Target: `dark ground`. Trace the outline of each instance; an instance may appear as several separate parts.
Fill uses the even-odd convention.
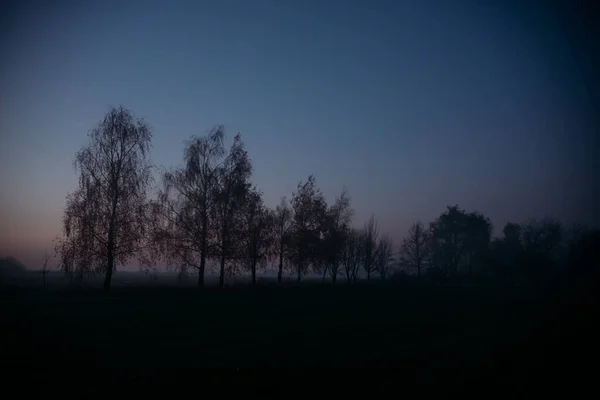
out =
[[[498,384],[525,382],[538,377],[567,379],[568,374],[579,374],[588,369],[591,342],[594,310],[589,297],[544,291],[499,289],[491,286],[469,287],[451,287],[376,282],[353,285],[334,285],[315,284],[226,288],[222,291],[213,288],[200,292],[190,288],[116,288],[108,294],[93,290],[46,290],[3,287],[2,292],[4,338],[2,364],[12,367],[55,368],[57,364],[80,368],[101,367],[264,367],[308,367],[325,366],[358,367],[392,367],[405,378],[418,382],[494,382]]]

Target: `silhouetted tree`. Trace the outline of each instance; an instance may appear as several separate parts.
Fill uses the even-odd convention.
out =
[[[509,243],[515,243],[513,244],[519,243],[520,245],[521,239],[521,227],[519,224],[508,222],[503,229],[504,240]]]
[[[151,180],[151,166],[147,159],[151,138],[150,128],[143,120],[135,119],[130,111],[120,107],[110,109],[98,126],[89,133],[90,144],[84,147],[77,153],[74,164],[79,176],[79,188],[67,196],[67,204],[63,219],[63,237],[58,239],[57,248],[61,262],[60,268],[68,275],[80,278],[86,275],[104,273],[104,289],[109,290],[113,272],[117,264],[123,264],[136,255],[143,255],[148,223],[147,191]]]
[[[297,187],[297,191],[292,195],[293,222],[292,239],[290,249],[290,257],[296,270],[298,282],[300,281],[303,274],[307,272],[311,265],[314,266],[318,265],[320,260],[320,243],[321,237],[322,221],[326,213],[326,202],[321,192],[316,186],[314,175],[310,175],[305,183],[300,182]]]
[[[169,265],[178,268],[192,267],[198,271],[198,286],[203,288],[207,256],[208,258],[211,250],[210,236],[211,217],[215,214],[214,210],[217,199],[217,189],[219,168],[227,162],[223,141],[224,137],[223,125],[214,128],[202,137],[193,136],[185,143],[184,158],[184,166],[165,172],[162,177],[163,188],[158,195],[158,199],[153,205],[155,227],[153,236],[160,253],[165,256]]]
[[[389,272],[390,263],[394,261],[393,258],[393,249],[392,251],[393,244],[391,239],[387,235],[383,235],[379,240],[377,246],[375,260],[376,269],[380,275],[380,277],[383,281],[386,278]]]
[[[479,265],[486,260],[486,256],[489,249],[491,239],[492,225],[489,219],[477,212],[472,212],[465,215],[465,241],[464,245],[465,249],[465,263],[468,269],[468,273],[471,278],[473,275],[473,266],[479,264]]]
[[[514,284],[518,265],[520,261],[522,250],[520,238],[520,225],[514,223],[508,222],[503,229],[503,237],[491,240],[489,247],[489,259],[488,272],[494,279],[506,279],[509,283]]]
[[[563,231],[560,222],[551,218],[545,218],[541,220],[532,219],[522,226],[522,240],[525,272],[530,282],[537,281],[557,266],[557,259],[563,237]]]
[[[242,207],[243,216],[241,233],[240,237],[241,247],[240,259],[244,268],[251,271],[252,281],[253,286],[256,282],[256,274],[257,266],[264,266],[268,260],[273,251],[273,238],[274,232],[273,228],[274,214],[264,206],[262,199],[262,193],[254,189],[248,193],[246,198]]]
[[[144,270],[144,273],[147,275],[150,282],[153,283],[157,281],[158,281],[158,272],[157,270],[153,268],[154,269],[148,269]]]
[[[595,295],[596,289],[600,276],[600,230],[596,229],[594,230],[579,226],[571,229],[568,238],[569,248],[567,261],[568,269],[563,272],[568,281],[567,282],[579,292],[583,296],[587,288],[591,289],[592,296]]]
[[[585,239],[592,231],[589,227],[577,223],[572,225],[567,229],[564,230],[564,264],[571,264],[571,260],[572,256],[577,250],[580,245]]]
[[[432,243],[432,251],[431,258],[435,268],[440,272],[442,277],[446,278],[450,275],[456,275],[461,262],[465,260],[465,255],[469,247],[469,215],[457,206],[447,206],[447,211],[439,216],[435,221],[430,224],[430,228]]]
[[[348,282],[355,282],[357,278],[363,258],[363,247],[362,232],[355,229],[350,229],[346,238],[344,245],[343,260],[346,277]]]
[[[367,275],[367,280],[370,280],[371,273],[376,271],[377,267],[376,260],[376,255],[379,231],[377,223],[373,214],[365,225],[362,235],[362,254],[363,258],[362,261],[363,267]]]
[[[90,268],[86,268],[86,264],[78,264],[81,266],[76,268],[76,263],[75,240],[66,240],[62,237],[57,237],[54,241],[54,247],[55,253],[59,260],[57,267],[64,272],[70,284],[78,283],[82,281],[84,277],[93,275],[93,271],[90,271]]]
[[[362,233],[362,252],[363,258],[362,260],[363,268],[367,274],[367,280],[371,280],[371,273],[377,270],[376,258],[377,254],[377,241],[379,237],[379,228],[375,219],[375,216],[371,215],[368,222],[366,223]]]
[[[48,251],[45,251],[43,259],[42,271],[43,281],[43,287],[45,291],[46,289],[46,280],[47,274],[49,270],[48,266],[49,256],[47,252]]]
[[[342,267],[345,243],[349,234],[349,227],[353,214],[350,203],[350,198],[346,189],[344,188],[341,194],[336,200],[334,204],[330,206],[324,219],[324,236],[323,241],[324,271],[330,273],[333,283],[335,283]]]
[[[288,205],[286,198],[282,197],[280,204],[276,208],[273,217],[273,230],[274,236],[273,243],[276,247],[275,252],[279,260],[278,269],[278,283],[281,283],[284,263],[284,259],[287,258],[288,249],[292,236],[292,222],[293,224],[292,215],[292,210]]]
[[[491,249],[496,253],[494,257],[502,275],[506,274],[511,284],[515,284],[518,273],[521,265],[523,250],[521,239],[521,227],[519,224],[508,222],[503,229],[503,233],[504,237],[499,241],[495,242]]]
[[[187,267],[185,265],[180,268],[177,274],[177,282],[180,284],[184,284],[188,282],[189,278],[189,273]]]
[[[242,217],[242,209],[250,187],[249,179],[252,172],[251,164],[246,150],[239,134],[234,137],[234,142],[223,164],[217,168],[215,191],[215,205],[214,210],[215,254],[219,260],[219,285],[222,289],[224,285],[226,263],[235,258],[236,247],[235,237],[239,235],[240,224],[236,224]]]
[[[421,272],[424,262],[430,254],[430,237],[428,233],[421,222],[415,222],[409,229],[408,236],[404,238],[400,250],[400,263],[404,266],[411,268],[415,268],[417,272],[417,276],[421,278]]]

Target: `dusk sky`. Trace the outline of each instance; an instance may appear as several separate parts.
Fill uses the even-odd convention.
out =
[[[413,221],[429,222],[451,205],[482,212],[492,220],[497,235],[507,221],[521,222],[531,217],[553,216],[567,223],[578,221],[598,226],[600,219],[596,205],[600,186],[597,177],[599,119],[592,100],[595,92],[585,89],[590,70],[578,65],[556,8],[532,2],[502,1],[209,1],[112,1],[32,2],[5,7],[0,30],[0,186],[0,256],[13,255],[32,268],[39,268],[44,248],[52,252],[52,239],[60,233],[66,194],[76,188],[77,178],[72,164],[76,151],[88,142],[87,131],[96,126],[111,105],[122,105],[148,121],[154,130],[152,161],[161,167],[181,164],[184,140],[217,124],[224,124],[228,143],[240,131],[254,165],[253,182],[264,191],[266,204],[273,207],[282,195],[290,197],[298,182],[314,172],[319,187],[331,202],[346,185],[351,195],[358,227],[374,212],[382,231],[390,234],[397,245]]]

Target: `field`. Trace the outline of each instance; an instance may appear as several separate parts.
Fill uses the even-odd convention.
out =
[[[525,380],[544,371],[555,373],[569,360],[583,363],[582,355],[573,353],[575,347],[587,346],[583,334],[591,332],[591,303],[554,292],[508,289],[489,286],[435,286],[406,281],[361,283],[356,285],[311,283],[275,285],[267,282],[255,287],[240,285],[220,290],[212,287],[201,292],[192,287],[156,286],[117,286],[108,294],[92,289],[81,290],[28,288],[8,286],[2,288],[4,326],[9,328],[11,345],[3,349],[3,363],[52,368],[57,362],[80,366],[135,367],[294,367],[341,366],[345,367],[384,366],[394,367],[418,383],[442,379],[469,380],[482,378],[500,382]]]

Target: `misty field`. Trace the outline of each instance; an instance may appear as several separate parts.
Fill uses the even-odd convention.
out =
[[[550,366],[562,350],[558,343],[567,339],[567,332],[581,342],[578,324],[585,322],[586,307],[581,306],[576,309],[546,295],[487,287],[448,287],[403,283],[372,282],[353,285],[316,283],[230,287],[223,290],[212,288],[201,292],[192,288],[160,287],[117,287],[109,294],[96,290],[51,290],[4,288],[3,303],[10,304],[10,312],[6,313],[14,341],[22,344],[4,350],[4,362],[52,367],[59,361],[76,365],[136,367],[221,366],[236,368],[260,366],[306,367],[321,366],[392,366],[403,370],[418,381],[450,377],[464,379],[479,377],[502,380],[528,376]],[[570,329],[556,329],[567,322]]]

